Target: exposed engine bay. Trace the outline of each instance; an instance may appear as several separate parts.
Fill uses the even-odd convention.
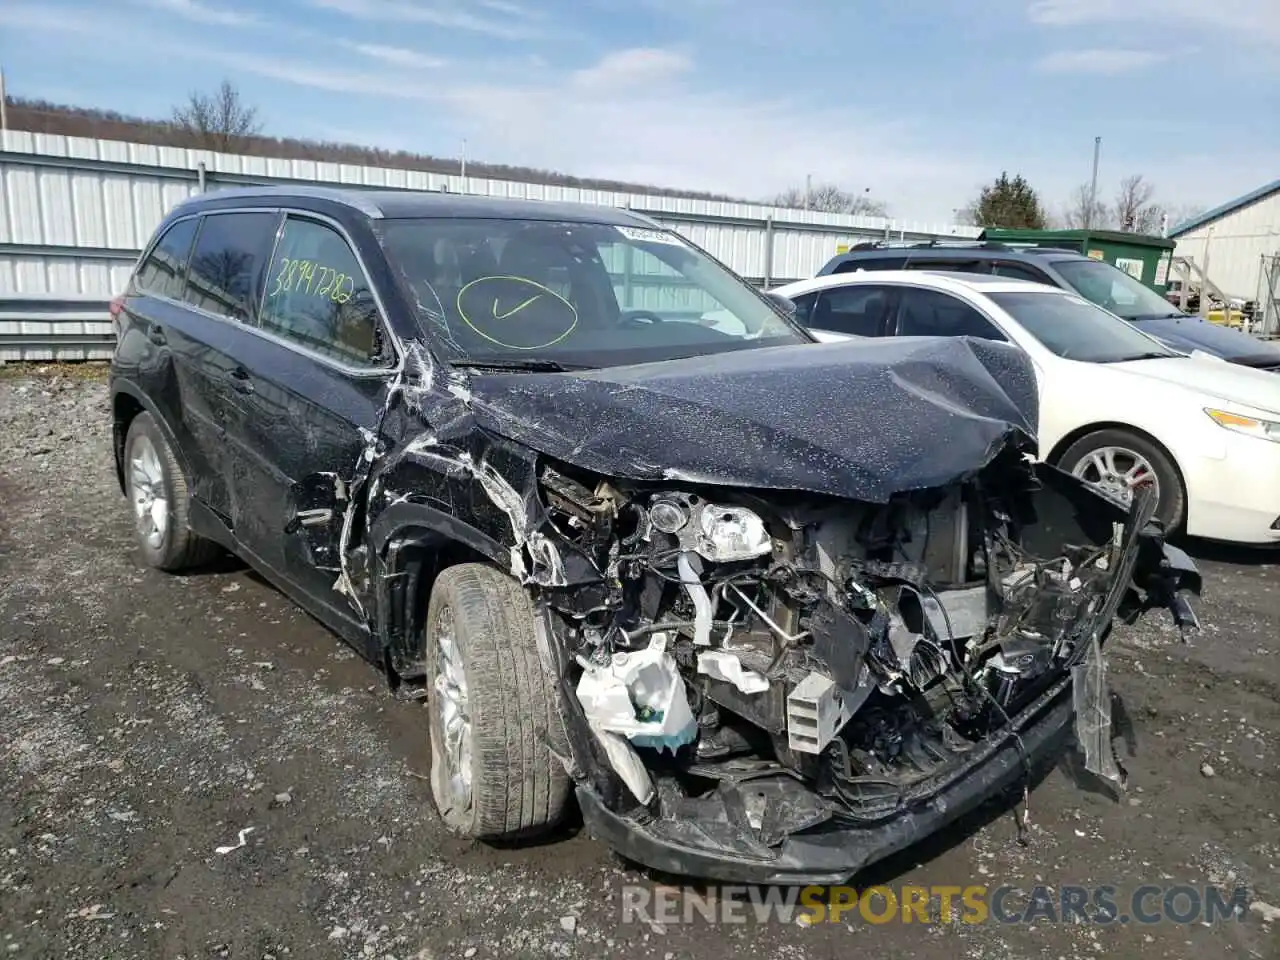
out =
[[[715,846],[747,858],[765,857],[789,835],[828,823],[874,824],[923,802],[984,752],[1018,736],[1013,717],[1063,692],[1073,678],[1076,731],[1090,771],[1117,782],[1122,779],[1110,746],[1110,709],[1100,648],[1114,619],[1154,605],[1170,606],[1181,625],[1195,619],[1168,579],[1147,583],[1144,597],[1131,587],[1153,503],[1139,496],[1129,513],[1055,468],[1033,464],[1009,451],[976,476],[942,489],[913,491],[876,505],[816,496],[597,481],[568,467],[544,465],[540,478],[549,527],[606,574],[598,584],[539,591],[566,659],[565,694],[576,778],[614,813],[647,823],[673,843]]]

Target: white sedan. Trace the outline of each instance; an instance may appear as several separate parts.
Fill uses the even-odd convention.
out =
[[[1153,484],[1160,500],[1157,514],[1169,528],[1217,540],[1256,544],[1280,543],[1280,376],[1211,358],[1176,354],[1121,319],[1066,290],[1030,282],[968,274],[880,271],[826,276],[789,284],[773,290],[797,304],[796,320],[826,340],[857,336],[968,336],[1013,342],[1031,356],[1040,390],[1039,455],[1044,459],[1127,500],[1138,485]]]

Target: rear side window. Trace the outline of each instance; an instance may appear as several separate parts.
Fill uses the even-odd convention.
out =
[[[355,255],[342,234],[324,223],[292,216],[287,219],[267,276],[260,322],[261,328],[340,362],[358,366],[380,365],[387,360],[379,326],[378,313],[370,285]]]
[[[924,258],[913,258],[905,265],[905,269],[938,272],[956,272],[982,274],[990,273],[990,261],[968,259],[964,260],[946,259],[926,257]]]
[[[850,273],[862,270],[895,270],[903,268],[905,259],[901,257],[876,257],[872,258],[847,260],[837,265],[833,273]]]
[[[882,336],[891,303],[892,289],[886,286],[874,285],[860,285],[821,291],[807,324],[816,329],[867,337]]]
[[[996,275],[1006,277],[1054,285],[1051,279],[1043,272],[1033,267],[1013,262],[1001,261],[996,263],[992,272]]]
[[[189,267],[185,300],[198,307],[243,323],[250,319],[256,280],[278,220],[278,214],[272,212],[246,213],[207,214],[203,219]]]
[[[975,309],[956,297],[939,291],[919,288],[909,288],[902,291],[898,328],[899,336],[967,336],[1002,341],[1006,339],[993,324]]]
[[[163,234],[136,272],[134,280],[135,290],[140,293],[177,299],[181,299],[188,259],[199,222],[198,218],[193,217],[173,223]]]

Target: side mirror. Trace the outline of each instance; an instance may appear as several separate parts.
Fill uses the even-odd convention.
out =
[[[773,305],[777,309],[790,319],[794,321],[797,313],[797,307],[796,303],[787,297],[772,291],[767,291],[763,294]]]

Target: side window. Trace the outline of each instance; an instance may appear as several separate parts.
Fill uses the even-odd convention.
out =
[[[811,326],[813,310],[818,295],[812,292],[790,298],[796,306],[795,322],[801,326],[807,328]]]
[[[243,323],[250,320],[256,280],[278,220],[275,212],[206,214],[203,218],[190,263],[185,300],[198,307]]]
[[[905,259],[901,257],[875,257],[873,258],[847,260],[841,263],[835,268],[834,273],[849,273],[864,270],[895,270],[904,268]]]
[[[175,223],[166,230],[145,260],[139,267],[134,278],[134,287],[137,292],[181,300],[188,260],[199,223],[199,217],[192,217]]]
[[[993,324],[975,309],[952,295],[934,290],[919,288],[907,288],[902,291],[897,333],[901,336],[968,336],[1002,341],[1006,339]]]
[[[1033,267],[1013,262],[1001,261],[996,263],[992,272],[996,275],[1006,277],[1054,285],[1047,275]]]
[[[360,366],[381,365],[387,361],[378,321],[377,307],[368,281],[344,236],[328,225],[291,215],[287,220],[268,272],[259,324],[262,328],[340,362]]]
[[[810,317],[809,326],[818,329],[859,336],[870,337],[882,336],[889,313],[893,291],[889,287],[877,285],[858,285],[821,291]]]
[[[985,274],[990,272],[990,263],[982,260],[948,260],[933,258],[910,259],[904,269],[939,272],[955,272]]]

